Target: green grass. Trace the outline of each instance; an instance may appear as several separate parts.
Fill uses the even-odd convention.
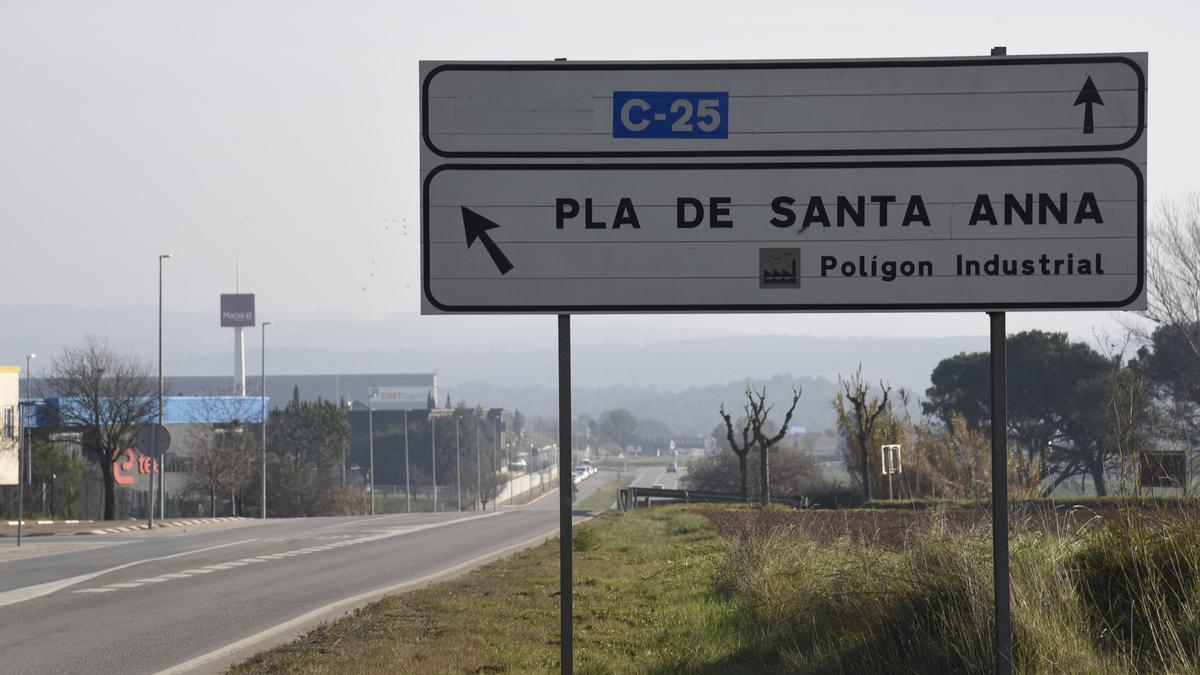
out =
[[[708,519],[680,505],[605,514],[575,529],[575,669],[581,673],[983,673],[992,671],[993,610],[990,539],[987,529],[950,530],[935,517],[902,548],[863,546],[849,537],[820,543],[795,530],[745,539],[722,540]],[[1080,530],[1064,525],[1016,533],[1010,543],[1015,673],[1200,673],[1200,521],[1177,505],[1150,504],[1148,509],[1131,509]],[[531,549],[452,581],[380,601],[292,643],[240,664],[233,672],[374,673],[510,672],[549,673],[558,671],[558,547],[556,542]]]
[[[915,534],[910,546],[898,550],[866,547],[850,543],[820,544],[795,535],[767,537],[734,543],[718,569],[717,585],[724,597],[737,608],[739,630],[756,633],[775,657],[760,664],[763,672],[814,673],[864,673],[990,672],[994,629],[990,540],[985,529],[964,533],[941,529],[935,519],[927,531]],[[1149,513],[1140,510],[1118,515],[1103,526],[1017,534],[1011,542],[1011,585],[1015,672],[1030,673],[1085,673],[1200,672],[1200,528],[1194,520],[1167,517],[1152,504]]]
[[[376,602],[343,619],[325,624],[295,642],[258,655],[232,668],[232,673],[432,673],[463,672],[558,673],[558,542],[554,541],[485,566],[461,578]],[[740,637],[721,630],[731,620],[733,608],[713,594],[711,580],[725,547],[709,521],[702,516],[675,508],[651,510],[627,517],[610,512],[576,528],[575,540],[586,542],[574,555],[575,664],[577,673],[641,672],[646,673],[696,672],[738,650]]]

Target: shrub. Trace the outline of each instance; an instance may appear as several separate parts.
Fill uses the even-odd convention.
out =
[[[1125,512],[1087,540],[1073,560],[1080,596],[1089,613],[1097,642],[1106,649],[1130,655],[1143,668],[1159,670],[1200,671],[1200,530],[1194,522],[1183,521],[1151,523],[1146,515]]]

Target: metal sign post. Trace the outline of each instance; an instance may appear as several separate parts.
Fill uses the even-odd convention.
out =
[[[150,423],[140,426],[135,434],[135,445],[140,453],[152,459],[152,463],[149,471],[148,506],[147,528],[153,530],[153,514],[155,503],[154,474],[156,469],[161,472],[165,454],[171,444],[171,437],[169,432],[163,424]]]
[[[890,444],[881,446],[881,465],[883,474],[887,476],[888,480],[889,496],[889,501],[893,499],[893,474],[898,474],[902,472],[901,459],[901,446],[897,444]]]
[[[570,327],[570,314],[560,314],[558,318],[558,354],[560,483],[559,497],[560,537],[560,660],[562,673],[573,673],[573,604],[572,525],[572,491],[566,488],[562,478],[572,476],[572,431]]]
[[[1008,529],[1008,502],[1006,428],[1007,422],[1006,333],[1004,312],[990,312],[991,431],[992,521],[994,596],[996,620],[996,673],[1006,675],[1012,671],[1012,661]]]

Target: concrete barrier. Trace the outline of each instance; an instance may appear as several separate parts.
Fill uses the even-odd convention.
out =
[[[521,498],[531,491],[542,489],[551,490],[551,483],[558,477],[558,467],[555,465],[539,472],[532,472],[518,475],[510,479],[501,489],[495,499],[495,503],[503,505]]]

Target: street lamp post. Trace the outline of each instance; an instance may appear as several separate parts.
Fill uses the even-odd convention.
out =
[[[267,470],[266,461],[266,446],[267,416],[265,386],[266,373],[265,368],[266,328],[274,323],[271,321],[264,321],[261,325],[261,338],[262,342],[260,354],[261,375],[260,380],[261,428],[261,484],[260,507],[260,519],[265,519],[267,512],[267,502],[266,479]]]
[[[479,507],[481,511],[484,505],[483,500],[483,495],[481,487],[481,465],[480,442],[479,413],[477,412],[474,417],[475,421],[476,451],[477,485],[477,498],[479,502]]]
[[[171,254],[159,254],[158,259],[158,408],[157,424],[151,429],[151,447],[152,463],[149,475],[148,508],[148,529],[153,529],[153,524],[155,503],[154,478],[154,463],[157,463],[160,474],[160,490],[162,497],[160,501],[165,502],[165,470],[162,456],[158,454],[157,431],[163,420],[163,406],[164,386],[162,362],[163,286],[163,260],[171,258]]]
[[[492,471],[495,473],[498,467],[497,460],[497,454],[499,446],[499,427],[498,425],[499,419],[498,415],[494,419],[494,431],[493,456]],[[498,505],[497,502],[498,494],[493,497],[493,508],[496,509]]]
[[[374,465],[373,444],[374,437],[373,430],[373,401],[376,395],[375,393],[369,393],[368,398],[369,447],[369,480],[370,502],[370,515],[375,515]]]
[[[455,415],[455,432],[456,454],[456,495],[458,511],[462,511],[461,494],[461,464],[460,460],[461,456],[460,441],[459,417],[456,410]]]
[[[433,409],[430,409],[429,419],[431,426],[431,444],[432,466],[433,490],[433,512],[437,513],[437,500],[438,496],[437,489],[437,474],[436,441],[436,419],[433,415]]]
[[[32,400],[31,378],[30,374],[31,368],[31,360],[36,358],[36,354],[31,353],[26,356],[27,365],[26,370],[26,403],[20,415],[20,440],[24,441],[25,448],[26,462],[30,479],[32,478],[31,446],[31,437],[28,427],[29,406]],[[18,501],[17,546],[21,546],[22,538],[22,530],[24,517],[23,510],[23,496],[25,488],[25,474],[22,470],[21,454],[18,450]]]
[[[405,463],[406,506],[406,512],[411,513],[411,493],[409,475],[409,456],[408,433],[408,424],[407,409],[403,411],[404,427],[404,441]]]

